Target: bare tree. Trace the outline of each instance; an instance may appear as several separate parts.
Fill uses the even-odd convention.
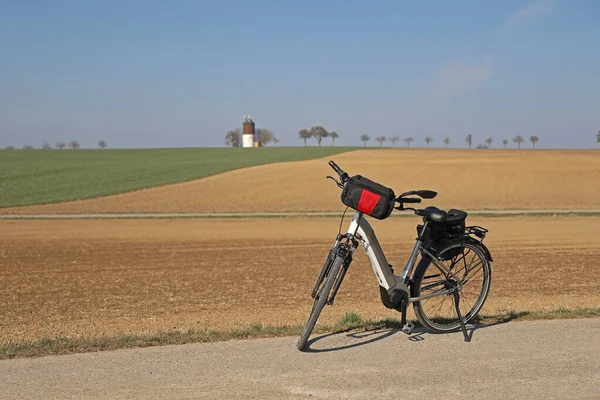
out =
[[[384,136],[379,136],[381,137],[376,137],[375,140],[380,143],[380,147],[382,147],[383,142],[384,142],[388,139]]]
[[[504,146],[504,148],[505,150],[508,143],[508,140],[507,139],[503,139],[502,142]]]
[[[533,146],[533,149],[535,149],[535,146],[538,141],[539,141],[539,137],[535,135],[531,135],[529,139]]]
[[[429,148],[430,142],[434,141],[433,140],[430,136],[428,136],[423,140],[425,140],[427,144],[427,148]]]
[[[14,146],[10,145],[8,146],[7,147],[6,145],[5,150],[14,150],[15,148]]]
[[[58,143],[57,141],[56,147],[59,149],[64,149],[66,146],[65,142],[61,141],[59,141]]]
[[[107,146],[107,144],[105,140],[101,140],[98,142],[98,146],[102,149],[105,149]]]
[[[334,131],[329,133],[329,137],[333,138],[332,139],[332,146],[334,145],[335,139],[339,137],[339,134],[338,133]]]
[[[449,137],[445,137],[443,141],[443,142],[445,145],[447,149],[450,142],[450,138]]]
[[[407,148],[410,147],[410,143],[415,140],[414,139],[413,137],[406,137],[408,138],[404,138],[403,141],[407,144]]]
[[[598,131],[597,136],[597,143],[600,143],[600,131]]]
[[[302,129],[299,133],[299,139],[303,139],[305,147],[307,146],[307,139],[311,138],[312,136],[312,132],[306,129]]]
[[[472,138],[473,140],[472,134],[468,134],[465,138],[465,141],[468,145],[470,149],[472,146]]]
[[[276,145],[278,144],[280,140],[276,137],[274,135],[273,140],[274,144]]]
[[[310,131],[313,137],[317,140],[319,147],[321,146],[321,142],[323,138],[328,136],[328,133],[326,129],[321,126],[313,126],[315,127],[311,127]]]
[[[390,138],[391,143],[392,141],[392,146],[395,147],[395,143],[399,140],[401,139],[397,136],[393,136],[391,137]]]
[[[24,145],[23,148],[23,150],[30,150],[34,149],[34,147],[30,145]]]
[[[265,146],[269,143],[273,141],[274,135],[271,130],[264,128],[262,128],[257,130],[259,140],[261,144],[261,145]]]
[[[520,149],[521,142],[522,144],[524,141],[523,137],[518,135],[513,138],[513,142],[514,142],[518,144],[518,148]]]
[[[241,141],[241,137],[240,130],[239,128],[235,128],[235,129],[228,131],[225,137],[225,143],[227,146],[236,147],[240,147]]]
[[[493,138],[486,138],[485,141],[486,144],[487,142],[488,147],[491,148],[491,145],[493,141]]]
[[[45,141],[42,144],[42,149],[47,150],[52,148],[49,142]]]
[[[369,135],[365,134],[361,135],[361,136],[360,140],[363,141],[364,145],[363,147],[366,147],[366,143],[371,139]]]

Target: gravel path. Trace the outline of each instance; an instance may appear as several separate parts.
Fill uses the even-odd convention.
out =
[[[89,399],[192,399],[204,398],[213,399],[292,399],[301,398],[324,399],[412,398],[438,399],[447,398],[500,399],[600,399],[600,319],[581,319],[506,323],[475,329],[471,343],[464,342],[460,333],[441,335],[417,333],[409,337],[398,331],[385,331],[317,336],[310,344],[311,351],[302,353],[295,349],[295,337],[172,346],[0,361],[0,399]]]
[[[311,217],[328,216],[341,216],[343,212],[284,212],[262,213],[107,213],[85,214],[58,214],[22,215],[2,214],[0,208],[0,219],[110,219],[125,218],[129,219],[136,218],[224,218],[239,217],[250,218],[305,216]],[[579,214],[600,215],[600,210],[591,210],[586,210],[474,210],[468,211],[468,215],[512,215],[535,214]],[[392,217],[410,217],[415,215],[408,213],[394,213]],[[352,215],[351,209],[346,215]]]

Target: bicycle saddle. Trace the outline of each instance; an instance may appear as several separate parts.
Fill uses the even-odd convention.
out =
[[[417,210],[416,214],[423,217],[428,219],[434,222],[444,222],[447,217],[447,213],[439,208],[433,206],[429,206],[421,210]]]

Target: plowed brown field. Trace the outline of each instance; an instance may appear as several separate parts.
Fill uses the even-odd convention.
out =
[[[238,170],[190,182],[137,191],[108,197],[58,204],[9,209],[0,209],[1,213],[16,214],[127,212],[264,212],[287,211],[337,211],[342,209],[338,189],[325,176],[334,173],[326,163],[331,158],[350,174],[361,174],[392,188],[398,193],[415,189],[432,189],[440,192],[433,204],[444,208],[481,209],[600,209],[600,151],[560,150],[467,150],[385,149],[380,150],[360,150],[316,160],[265,165]]]
[[[78,220],[0,221],[0,342],[49,336],[94,336],[128,332],[150,332],[162,329],[225,328],[258,322],[268,325],[304,323],[311,306],[310,292],[339,224],[337,218],[285,219],[162,220]],[[488,227],[491,232],[486,240],[495,259],[491,293],[483,312],[488,314],[508,310],[554,309],[560,307],[600,307],[600,280],[598,276],[598,255],[600,251],[600,217],[523,217],[485,218],[469,217],[471,223]],[[380,304],[378,287],[363,251],[359,250],[333,307],[326,307],[320,321],[332,322],[348,311],[355,311],[367,318],[399,315]],[[407,258],[415,236],[416,218],[373,222],[389,261],[398,270]]]

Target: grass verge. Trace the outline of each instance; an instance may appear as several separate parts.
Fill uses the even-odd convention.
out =
[[[299,325],[291,326],[265,326],[261,324],[254,324],[248,327],[225,330],[160,331],[152,334],[122,335],[108,337],[88,338],[45,338],[28,342],[10,342],[6,344],[0,345],[0,360],[8,359],[70,354],[131,348],[225,341],[240,339],[282,337],[299,335],[303,327]],[[548,320],[557,319],[600,318],[600,308],[583,308],[581,309],[560,309],[549,311],[530,311],[510,312],[503,314],[478,316],[474,322],[481,325],[492,325],[516,321]],[[312,334],[337,333],[352,331],[363,331],[401,328],[399,320],[393,319],[371,320],[363,320],[359,314],[352,312],[345,315],[333,325],[317,325]],[[418,326],[418,321],[413,321]]]

